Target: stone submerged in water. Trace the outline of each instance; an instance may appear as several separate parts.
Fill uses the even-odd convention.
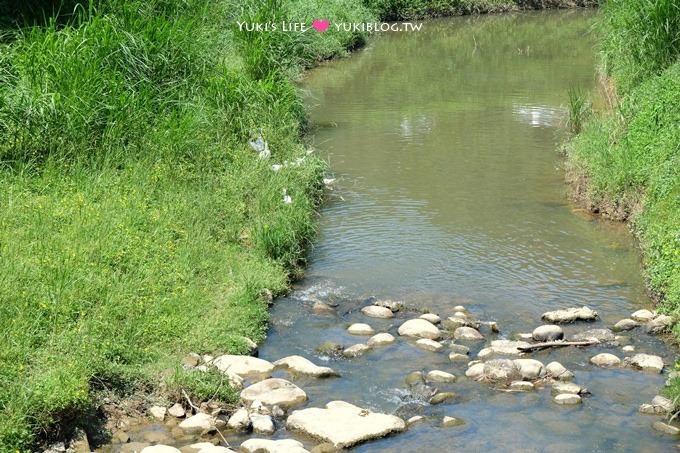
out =
[[[674,426],[660,421],[657,421],[652,424],[653,429],[660,432],[671,435],[676,436],[680,434],[680,428]]]
[[[288,418],[286,424],[287,430],[300,431],[308,435],[330,442],[339,448],[346,448],[368,440],[383,437],[392,433],[404,431],[407,425],[401,418],[391,415],[375,413],[342,401],[332,401],[326,405],[326,408],[311,408],[294,411]]]
[[[398,312],[404,309],[404,306],[402,302],[390,300],[379,300],[375,302],[374,301],[374,305],[381,307],[384,307],[389,309],[393,312]]]
[[[575,341],[590,341],[594,340],[600,343],[612,343],[616,341],[615,334],[610,329],[602,328],[597,329],[592,329],[582,332],[573,335],[572,340]]]
[[[430,370],[426,376],[426,380],[430,382],[436,382],[447,383],[454,382],[456,378],[455,375],[439,370]]]
[[[353,335],[374,335],[375,333],[374,329],[370,325],[363,323],[356,323],[348,326],[347,332]]]
[[[460,426],[465,424],[465,421],[459,418],[447,416],[444,416],[442,420],[442,426],[445,427],[451,427]]]
[[[580,308],[570,308],[547,312],[542,315],[542,319],[552,323],[560,324],[567,323],[571,323],[577,321],[593,321],[599,318],[597,312],[585,306]]]
[[[394,336],[388,333],[380,333],[373,336],[367,341],[367,345],[372,347],[375,346],[381,346],[391,344],[395,342],[396,340]]]
[[[410,426],[416,423],[420,422],[425,421],[425,417],[420,415],[417,415],[410,418],[406,421],[407,425]]]
[[[495,384],[509,384],[513,381],[522,380],[522,375],[519,366],[513,361],[509,359],[493,359],[483,364],[483,378],[488,381]]]
[[[454,392],[441,392],[432,396],[429,400],[429,404],[434,405],[441,404],[441,403],[455,399],[456,395]]]
[[[277,405],[283,408],[294,406],[306,401],[307,397],[304,391],[292,383],[286,380],[277,378],[270,378],[252,385],[241,391],[241,397],[246,403],[251,404],[256,400],[267,406],[272,406]]]
[[[556,325],[542,325],[533,330],[532,334],[532,338],[536,341],[543,342],[560,340],[564,338],[564,334],[563,330],[560,326]]]
[[[647,372],[656,373],[661,373],[664,367],[663,359],[660,357],[655,355],[641,354],[637,354],[632,357],[624,359],[624,365],[631,368]]]
[[[547,372],[551,375],[553,379],[564,381],[568,381],[574,379],[574,374],[563,366],[562,364],[556,361],[552,361],[554,362],[549,363],[546,367]]]
[[[587,389],[583,388],[577,384],[564,382],[557,382],[552,385],[551,392],[552,395],[565,394],[577,394],[575,395],[587,394],[589,393]]]
[[[441,351],[444,347],[442,344],[430,339],[418,339],[415,344],[419,348],[428,351],[433,352],[437,352]]]
[[[365,316],[384,319],[393,318],[394,316],[393,312],[388,308],[374,305],[364,307],[361,311]]]
[[[621,364],[621,360],[616,356],[612,354],[608,353],[600,353],[590,359],[590,362],[597,366],[604,367],[613,367],[617,366]]]
[[[483,340],[484,337],[478,330],[471,327],[462,326],[455,329],[454,334],[454,338],[457,340],[472,341],[476,341]]]
[[[337,314],[335,309],[329,305],[325,303],[320,301],[315,301],[312,307],[312,313],[318,315],[328,315],[333,316]]]
[[[567,393],[563,393],[555,396],[553,400],[556,404],[563,405],[575,405],[579,404],[583,401],[580,396],[576,394]]]
[[[249,453],[309,453],[309,451],[305,449],[302,443],[293,439],[285,439],[275,440],[252,438],[247,440],[240,445],[240,450]]]
[[[460,354],[467,355],[471,352],[468,346],[452,343],[449,346],[449,347],[451,351]]]
[[[639,326],[638,322],[634,320],[625,318],[619,321],[615,324],[613,330],[617,332],[628,331],[633,329]]]
[[[510,385],[510,389],[514,391],[520,391],[525,392],[534,390],[534,386],[531,382],[523,381],[513,381]]]
[[[300,374],[303,374],[321,378],[326,377],[334,376],[337,374],[331,368],[318,366],[309,360],[299,355],[293,355],[278,360],[273,363],[276,367],[281,367],[286,368]]]
[[[403,323],[398,329],[399,335],[431,339],[432,340],[437,340],[441,335],[440,330],[433,324],[423,319],[412,319]]]
[[[457,362],[465,362],[469,360],[469,356],[455,352],[451,352],[449,355],[449,360],[454,363]]]
[[[345,349],[342,353],[343,356],[349,358],[357,357],[361,356],[370,351],[371,347],[363,343],[359,343],[351,346]]]
[[[673,402],[669,399],[661,395],[657,395],[652,400],[651,404],[644,404],[640,405],[639,410],[640,412],[646,414],[659,415],[663,415],[670,414],[674,410],[674,406]]]

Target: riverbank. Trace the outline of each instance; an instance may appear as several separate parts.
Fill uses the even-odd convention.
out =
[[[680,122],[680,65],[677,61],[680,50],[680,3],[669,1],[651,3],[638,1],[610,1],[602,9],[598,27],[602,38],[601,52],[606,89],[607,106],[601,111],[587,117],[583,129],[567,146],[570,174],[577,197],[592,211],[615,219],[628,221],[642,249],[645,272],[651,292],[656,296],[661,310],[677,319],[680,314],[680,185],[680,131],[677,126]],[[680,327],[676,326],[673,333],[680,338]],[[675,387],[674,396],[680,395],[680,388]]]

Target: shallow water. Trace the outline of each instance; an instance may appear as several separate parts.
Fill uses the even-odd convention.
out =
[[[461,303],[478,319],[498,321],[503,339],[536,328],[544,311],[587,304],[602,315],[598,323],[565,326],[566,335],[590,328],[610,326],[639,308],[651,308],[640,273],[639,256],[625,226],[585,216],[567,202],[559,145],[564,137],[567,89],[594,87],[595,51],[589,32],[593,11],[560,11],[509,15],[456,18],[427,22],[421,32],[384,34],[348,59],[332,62],[309,73],[304,83],[312,122],[321,126],[312,135],[316,149],[327,158],[337,180],[319,219],[319,235],[311,255],[306,278],[273,306],[268,340],[260,347],[260,357],[271,361],[297,353],[338,371],[342,377],[324,380],[297,377],[293,381],[307,392],[309,400],[303,407],[318,407],[338,398],[374,410],[408,416],[421,413],[428,419],[403,433],[355,447],[357,452],[472,451],[661,451],[671,449],[675,441],[650,429],[657,417],[639,415],[636,408],[656,396],[666,377],[623,369],[605,370],[588,365],[590,356],[606,351],[624,357],[620,347],[565,348],[531,354],[545,364],[557,359],[576,374],[575,382],[593,392],[579,407],[561,407],[552,403],[549,387],[529,393],[506,393],[464,378],[466,363],[449,363],[447,348],[441,353],[424,352],[405,339],[350,360],[322,356],[315,351],[324,340],[349,345],[368,339],[347,334],[347,325],[361,321],[395,335],[399,324],[417,313],[400,313],[392,320],[366,319],[359,310],[377,297],[401,300],[411,307],[446,317]],[[412,399],[403,380],[411,370],[445,370],[463,378],[437,388],[458,394],[453,402],[432,406]],[[676,354],[660,340],[634,330],[630,342],[641,352],[659,354],[671,365]],[[338,317],[310,315],[315,299],[337,304]],[[296,437],[311,448],[318,442],[285,430],[280,419],[274,438]],[[439,427],[445,414],[465,420],[463,427]],[[226,439],[235,446],[249,435],[229,435]],[[472,356],[485,345],[471,344]],[[285,371],[275,375],[290,378]]]

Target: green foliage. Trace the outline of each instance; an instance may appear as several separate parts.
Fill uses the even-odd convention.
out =
[[[239,398],[238,392],[230,385],[226,376],[212,367],[206,372],[191,370],[185,370],[177,368],[168,383],[171,392],[175,392],[180,397],[183,389],[193,401],[218,401],[226,403],[236,403]]]
[[[572,133],[577,134],[581,132],[582,126],[585,121],[591,113],[591,106],[585,95],[579,89],[570,89],[568,92],[568,111],[567,126]]]
[[[658,74],[677,61],[680,54],[680,2],[676,0],[609,0],[603,4],[600,24],[600,28],[603,39],[602,46],[603,61],[608,74],[615,77],[621,93],[627,93],[648,77]]]

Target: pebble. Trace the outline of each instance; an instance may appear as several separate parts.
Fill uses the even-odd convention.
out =
[[[197,413],[197,414],[186,419],[179,424],[179,427],[187,433],[190,434],[198,433],[198,434],[215,429],[213,419],[210,415],[203,413]]]
[[[624,346],[622,349],[623,352],[633,352],[635,351],[635,347],[631,345],[626,345],[628,346]]]
[[[546,374],[546,370],[544,366],[540,361],[533,359],[516,359],[512,361],[518,366],[523,380],[527,380],[532,381],[544,377]]]
[[[597,366],[604,367],[608,367],[617,366],[621,364],[621,360],[616,356],[612,354],[608,353],[600,353],[590,359],[590,362]]]
[[[476,363],[468,368],[465,373],[466,377],[473,379],[477,379],[481,378],[484,374],[484,363]]]
[[[432,352],[437,352],[441,351],[444,347],[442,344],[430,339],[420,339],[415,342],[416,346],[424,350]]]
[[[432,313],[427,313],[420,316],[418,318],[423,319],[433,324],[438,324],[442,321],[441,320],[440,316],[437,315]]]
[[[258,415],[251,417],[250,422],[251,420],[253,431],[256,433],[269,435],[275,433],[275,426],[271,416],[265,415]]]
[[[388,333],[380,333],[375,335],[368,339],[367,345],[372,347],[375,346],[379,346],[391,344],[395,342],[396,338],[392,335]]]
[[[660,356],[645,354],[636,354],[630,358],[626,358],[624,361],[625,366],[638,370],[654,373],[660,373],[663,369],[664,365],[663,360]]]
[[[558,395],[554,397],[553,401],[557,404],[564,405],[574,405],[579,404],[583,401],[579,395],[568,393],[558,394]]]
[[[367,324],[363,323],[356,323],[348,326],[347,332],[353,335],[374,335],[375,333],[373,328]]]
[[[563,382],[557,382],[552,385],[551,393],[552,395],[565,394],[574,394],[578,395],[588,393],[587,389],[585,389],[578,385],[573,383]]]
[[[399,335],[431,339],[432,340],[437,340],[441,335],[440,330],[433,324],[423,319],[411,319],[403,323],[398,329]]]
[[[430,370],[426,376],[426,380],[430,382],[440,382],[447,383],[454,382],[456,378],[453,374],[439,370]]]
[[[373,305],[364,307],[361,311],[365,316],[376,318],[384,319],[393,318],[394,316],[393,312],[389,308]]]
[[[452,343],[449,346],[450,350],[453,352],[466,355],[470,353],[470,350],[468,346]]]

